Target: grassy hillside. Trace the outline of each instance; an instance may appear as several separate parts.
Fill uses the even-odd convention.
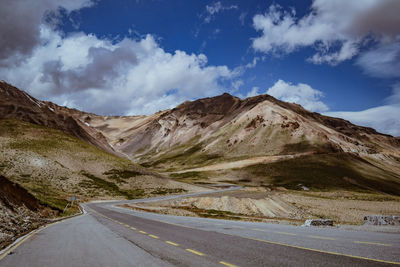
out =
[[[375,191],[393,194],[400,195],[400,175],[384,170],[380,169],[369,163],[357,157],[342,153],[336,154],[321,154],[309,155],[293,159],[266,164],[260,164],[249,166],[240,171],[247,173],[250,181],[256,180],[262,183],[270,184],[276,186],[283,186],[289,189],[300,189],[304,186],[312,190],[325,191],[343,189],[357,191]]]
[[[63,209],[69,196],[76,195],[84,199],[113,198],[124,198],[131,199],[155,194],[171,187],[176,189],[178,184],[172,184],[167,180],[156,174],[145,170],[141,167],[133,164],[128,160],[105,152],[77,138],[59,131],[17,120],[0,120],[0,173],[21,185],[41,201],[58,209]]]
[[[399,174],[372,164],[365,160],[351,154],[343,153],[327,153],[325,154],[312,154],[294,158],[267,163],[254,164],[240,168],[209,171],[194,171],[170,173],[170,177],[179,181],[183,181],[200,184],[209,183],[234,183],[251,187],[263,187],[269,189],[275,189],[281,187],[291,190],[303,191],[306,190],[323,192],[343,190],[358,192],[364,192],[384,194],[400,195],[400,176]]]

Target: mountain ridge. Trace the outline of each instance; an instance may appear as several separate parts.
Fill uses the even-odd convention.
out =
[[[41,101],[31,96],[25,92],[1,80],[0,85],[0,118],[5,119],[17,119],[51,128],[60,130],[87,142],[108,152],[112,153],[116,153],[108,144],[103,135],[99,132],[92,128],[87,127],[84,123],[76,119],[76,113],[81,113],[80,111],[59,106],[51,102],[45,101]]]
[[[279,185],[297,188],[291,177],[284,178],[285,174],[303,176],[297,184],[307,184],[311,189],[315,183],[319,189],[324,184],[314,179],[307,180],[307,171],[318,172],[318,177],[331,176],[329,186],[334,186],[336,181],[343,186],[360,187],[366,189],[375,187],[386,192],[394,192],[386,181],[389,180],[393,188],[400,188],[400,177],[395,173],[400,173],[400,139],[378,132],[371,128],[355,125],[343,119],[330,117],[306,110],[298,104],[282,102],[269,95],[254,96],[243,100],[227,93],[218,96],[183,102],[176,107],[149,115],[133,116],[102,116],[56,105],[50,102],[39,101],[12,86],[8,85],[20,95],[10,109],[5,108],[4,99],[0,104],[0,118],[10,117],[29,121],[49,127],[58,128],[106,151],[125,156],[131,160],[155,171],[165,173],[180,181],[195,182],[196,174],[201,176],[201,182],[220,181],[224,180],[236,183],[240,180],[248,180],[254,185],[275,186]],[[64,120],[72,120],[87,134],[83,137],[64,125]],[[255,165],[266,171],[271,165],[279,178],[273,178],[275,174],[254,170]],[[333,171],[331,164],[337,164],[338,169],[348,165],[333,176],[324,170]],[[292,173],[289,165],[285,168],[285,164],[299,165],[298,174]],[[61,126],[45,122],[54,120],[61,117]],[[199,171],[206,166],[211,166],[211,171]],[[323,168],[317,168],[312,164],[322,164]],[[299,162],[306,166],[312,169],[306,170]],[[268,183],[261,181],[264,176]],[[195,177],[187,177],[192,172]],[[287,178],[288,184],[281,181]],[[250,178],[240,179],[242,175]],[[21,104],[18,99],[24,99]],[[46,121],[47,115],[50,119]]]

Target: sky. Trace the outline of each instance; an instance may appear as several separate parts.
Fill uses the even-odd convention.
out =
[[[400,15],[400,0],[364,0],[262,1],[256,0],[236,1],[137,0],[0,0],[0,79],[10,83],[40,99],[102,115],[130,115],[149,114],[176,106],[184,101],[214,96],[227,92],[241,98],[267,93],[281,100],[300,104],[308,110],[346,119],[360,125],[372,127],[383,133],[400,136]]]

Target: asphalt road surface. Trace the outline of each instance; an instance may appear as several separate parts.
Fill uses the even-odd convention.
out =
[[[378,266],[400,264],[400,234],[340,230],[335,228],[302,227],[283,225],[173,216],[134,211],[121,208],[116,205],[127,201],[84,204],[86,214],[50,225],[17,245],[15,249],[7,255],[0,256],[0,266],[155,266]]]

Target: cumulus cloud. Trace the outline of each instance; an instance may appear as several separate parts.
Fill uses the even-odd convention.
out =
[[[152,34],[133,39],[127,37],[119,41],[112,40],[81,32],[77,32],[65,34],[57,29],[57,12],[69,13],[91,5],[91,0],[74,0],[40,1],[34,5],[23,1],[0,0],[8,5],[0,10],[0,14],[6,16],[7,26],[1,19],[0,30],[0,77],[39,98],[52,101],[59,104],[101,114],[148,114],[164,109],[173,107],[185,100],[219,94],[226,90],[222,84],[230,84],[239,73],[224,66],[209,66],[205,54],[191,54],[178,50],[171,53],[163,50]],[[16,34],[11,36],[12,30],[19,34],[26,34],[25,38],[19,38]],[[220,12],[224,7],[217,8],[213,12]],[[28,16],[25,20],[24,15]]]
[[[57,32],[42,24],[40,32],[40,39],[45,43],[36,47],[30,56],[25,58],[24,62],[14,67],[0,67],[0,75],[5,80],[27,90],[36,97],[53,101],[60,104],[102,114],[148,114],[163,109],[170,108],[186,100],[218,94],[225,90],[221,84],[226,80],[233,78],[236,74],[225,66],[207,66],[207,56],[200,54],[189,54],[178,50],[173,53],[168,53],[161,48],[152,35],[147,35],[144,39],[136,40],[126,38],[119,42],[114,43],[106,39],[100,39],[93,35],[87,35],[83,33],[75,33],[64,37],[62,33]]]
[[[24,56],[30,55],[33,49],[41,42],[40,35],[40,25],[46,23],[51,26],[55,26],[59,12],[62,10],[68,13],[82,8],[91,6],[94,3],[89,0],[47,0],[35,1],[34,5],[32,1],[26,0],[0,0],[0,18],[0,64],[3,65],[15,64],[24,59]]]
[[[327,63],[334,65],[358,55],[362,46],[369,40],[374,40],[378,48],[382,45],[389,43],[398,42],[400,19],[398,12],[400,8],[400,1],[392,0],[349,1],[343,0],[334,1],[326,0],[313,0],[310,13],[300,18],[296,17],[295,10],[285,11],[278,5],[271,5],[267,13],[255,15],[253,19],[253,25],[255,29],[262,32],[261,36],[253,39],[252,46],[256,51],[267,53],[290,53],[303,47],[312,46],[317,52],[308,60],[316,64]]]
[[[306,109],[315,112],[323,112],[329,110],[328,106],[323,103],[320,99],[324,96],[322,92],[306,84],[301,83],[295,84],[281,80],[278,80],[273,86],[268,89],[266,93],[275,97],[283,101],[288,102],[296,103],[302,105]],[[250,95],[254,92],[250,91]],[[257,93],[257,87],[256,90]]]

